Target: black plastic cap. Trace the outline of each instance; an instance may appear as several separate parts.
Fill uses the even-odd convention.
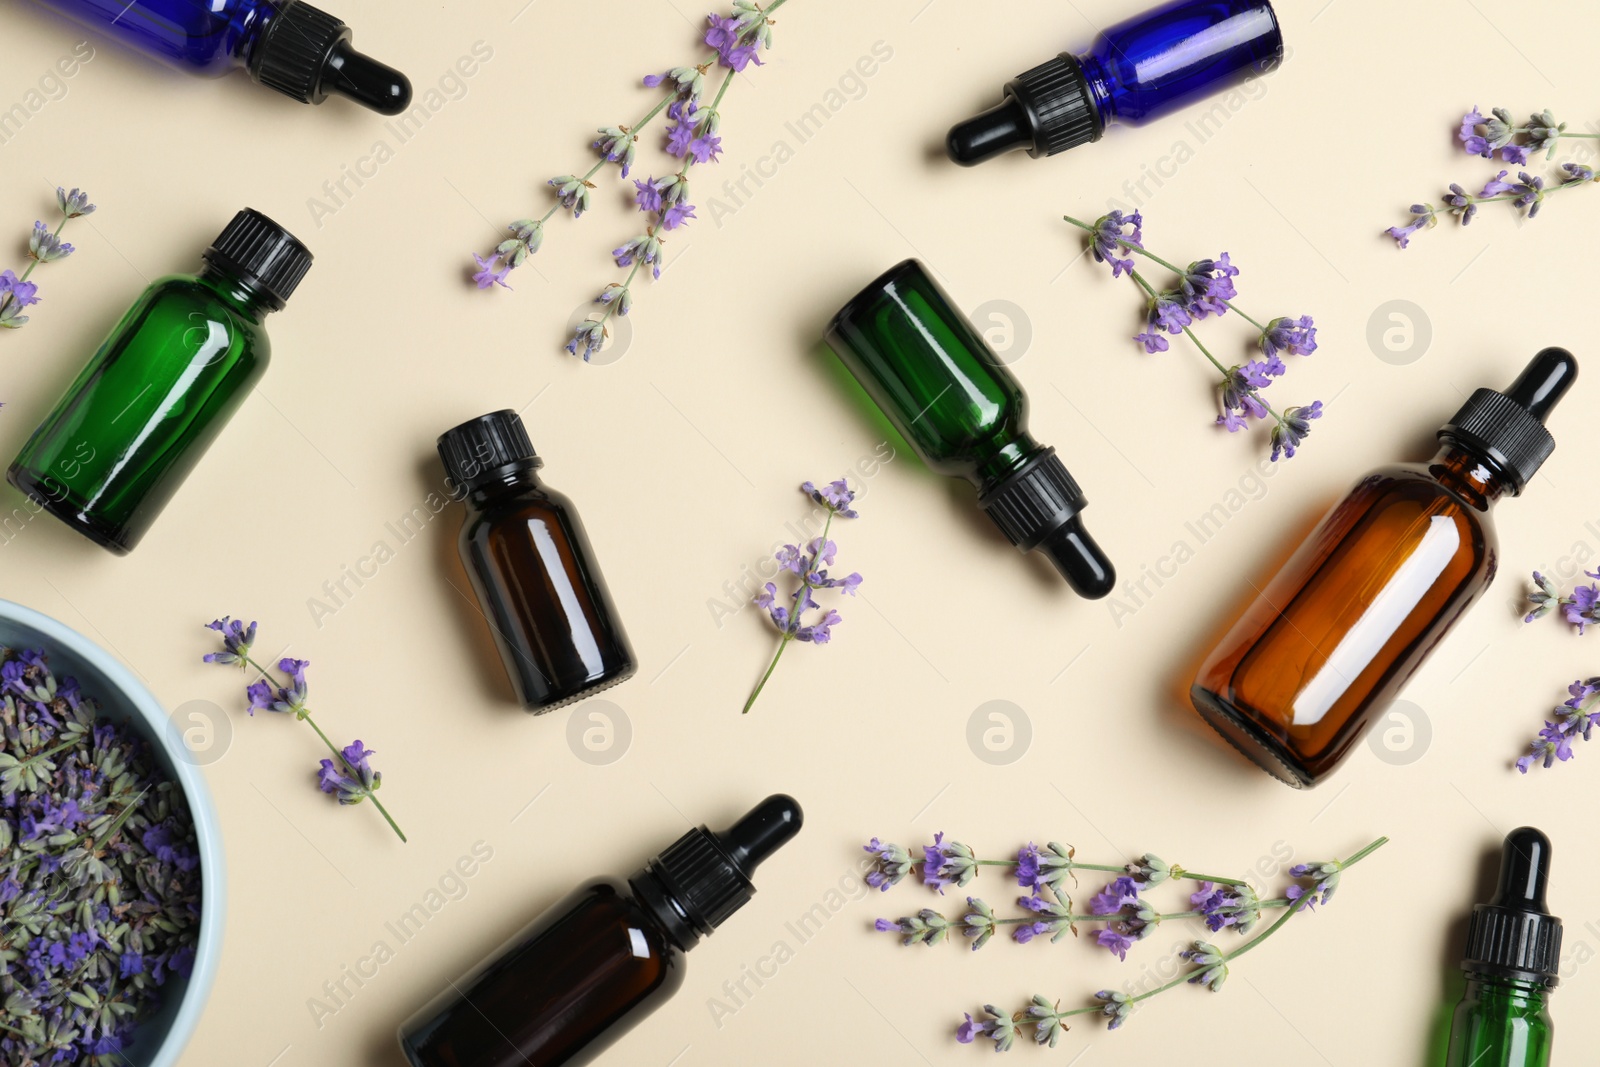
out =
[[[953,127],[945,143],[951,160],[969,167],[1018,148],[1026,148],[1034,159],[1055,154],[1100,139],[1104,126],[1078,59],[1070,54],[1062,54],[1018,76],[1005,87],[1005,99],[998,106]]]
[[[980,506],[1013,545],[1025,552],[1037,549],[1043,551],[1077,593],[1091,600],[1106,596],[1116,584],[1113,565],[1086,531],[1079,514],[1087,502],[1081,489],[1053,449],[1046,447],[1026,465],[979,498]]]
[[[1547,836],[1533,827],[1521,827],[1508,834],[1504,842],[1496,896],[1488,903],[1475,906],[1470,921],[1462,969],[1471,973],[1540,983],[1549,988],[1557,985],[1562,934],[1561,920],[1548,913],[1546,900],[1551,858],[1551,844]]]
[[[487,482],[541,466],[543,462],[537,455],[518,412],[506,409],[479,417],[452,428],[437,439],[437,448],[449,479],[465,492]]]
[[[799,804],[791,797],[778,793],[766,799],[726,832],[719,835],[702,826],[684,835],[634,876],[632,881],[642,900],[660,915],[682,947],[687,948],[716,929],[754,896],[753,874],[758,865],[798,834],[804,819]]]
[[[320,104],[332,93],[338,93],[383,114],[397,114],[409,108],[412,94],[410,83],[403,74],[356,51],[350,44],[351,30],[339,19],[301,0],[282,2],[250,57],[249,72],[259,83],[303,103]]]
[[[282,309],[314,262],[314,257],[305,245],[284,228],[262,213],[247,208],[237,213],[226,228],[203,254],[203,258],[219,269],[239,276],[266,295],[273,309]]]
[[[1510,387],[1503,392],[1480,387],[1448,423],[1437,432],[1440,439],[1457,444],[1476,455],[1502,475],[1514,494],[1519,494],[1555,448],[1555,439],[1542,423],[1577,377],[1577,362],[1565,349],[1550,347],[1539,352]]]

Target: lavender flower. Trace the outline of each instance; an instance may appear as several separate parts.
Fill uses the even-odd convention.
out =
[[[1196,970],[1188,979],[1188,983],[1203,985],[1213,992],[1219,991],[1228,974],[1226,963],[1226,955],[1210,944],[1196,939],[1191,948],[1179,953],[1180,957],[1188,960],[1196,965]]]
[[[829,607],[819,619],[806,623],[806,613],[821,607],[811,594],[818,589],[835,589],[853,597],[863,580],[859,572],[840,578],[832,577],[828,569],[836,559],[837,545],[826,538],[835,517],[854,518],[858,514],[850,508],[855,496],[844,480],[830,484],[830,492],[826,497],[810,482],[802,483],[801,490],[825,506],[827,515],[822,534],[804,546],[785,545],[775,556],[783,570],[800,577],[801,581],[787,605],[779,603],[777,586],[769,581],[754,599],[755,604],[765,610],[782,635],[777,649],[765,672],[746,701],[742,712],[748,713],[764,687],[789,644],[795,640],[821,645],[831,641],[831,629],[842,621],[837,611]]]
[[[313,729],[334,758],[322,760],[317,780],[322,791],[336,796],[341,804],[350,805],[369,799],[403,843],[406,837],[375,793],[382,777],[370,767],[371,752],[358,740],[342,749],[336,747],[312,717],[308,705],[307,660],[286,656],[278,660],[275,673],[252,659],[251,646],[257,635],[254,621],[247,627],[226,615],[206,626],[222,635],[223,651],[202,656],[203,662],[252,669],[260,676],[245,688],[249,703],[246,711],[253,716],[257,710],[287,715]]]
[[[68,221],[93,213],[96,209],[82,190],[75,188],[69,192],[59,186],[56,191],[60,220],[53,231],[42,221],[37,221],[30,236],[28,257],[32,261],[20,276],[10,269],[0,271],[0,328],[19,329],[29,321],[30,317],[21,313],[23,309],[40,302],[37,284],[27,281],[40,263],[54,262],[70,256],[75,250],[72,245],[61,240],[60,233]]]
[[[982,948],[994,935],[997,929],[997,924],[994,912],[984,901],[975,897],[967,897],[967,904],[972,910],[962,916],[961,923],[964,935],[973,939],[971,949],[975,951]]]
[[[1417,232],[1425,228],[1432,228],[1436,223],[1437,219],[1435,210],[1431,204],[1413,204],[1410,209],[1412,219],[1407,224],[1397,227],[1391,227],[1384,232],[1395,240],[1399,248],[1404,249],[1408,247],[1410,238]]]
[[[885,892],[910,873],[914,865],[910,855],[901,847],[892,843],[884,843],[874,836],[867,845],[863,846],[864,850],[875,857],[875,867],[867,873],[865,880],[868,885]]]
[[[946,886],[966,886],[978,872],[974,854],[970,847],[957,842],[944,843],[944,836],[941,832],[935,834],[934,844],[923,846],[924,855],[923,878],[924,884],[934,888],[942,895]]]
[[[1017,852],[1015,875],[1018,885],[1037,895],[1048,889],[1059,894],[1062,883],[1072,870],[1075,849],[1050,841],[1043,851],[1031,842]]]
[[[1561,596],[1557,587],[1546,577],[1536,571],[1531,575],[1536,589],[1527,595],[1532,608],[1524,617],[1524,622],[1532,622],[1559,607],[1566,622],[1577,627],[1580,635],[1585,632],[1587,625],[1600,623],[1600,586],[1593,583],[1575,587],[1569,596]],[[1586,577],[1600,582],[1600,571],[1583,573]]]
[[[1274,378],[1287,372],[1281,355],[1308,355],[1317,350],[1315,321],[1309,316],[1275,318],[1264,324],[1242,312],[1233,302],[1238,296],[1235,280],[1241,273],[1226,251],[1215,259],[1195,260],[1183,269],[1144,248],[1141,215],[1111,211],[1091,224],[1066,216],[1064,220],[1086,232],[1094,261],[1111,264],[1113,277],[1128,275],[1144,296],[1145,328],[1132,337],[1149,355],[1170,350],[1169,336],[1185,335],[1220,374],[1217,390],[1220,411],[1214,422],[1232,433],[1246,428],[1252,419],[1272,420],[1272,460],[1291,456],[1309,431],[1309,421],[1320,416],[1320,404],[1290,409],[1281,415],[1259,394]],[[1202,341],[1194,327],[1203,320],[1222,316],[1232,310],[1253,327],[1266,360],[1225,366]],[[1176,286],[1158,290],[1135,266],[1135,258],[1143,258],[1178,275]],[[1419,213],[1433,210],[1419,205]]]
[[[1314,884],[1309,891],[1309,895],[1319,903],[1326,905],[1338,887],[1343,865],[1338,861],[1329,861],[1294,865],[1290,870],[1291,878],[1312,880]],[[1298,899],[1301,894],[1297,892],[1289,899]],[[1290,890],[1302,889],[1297,886]]]
[[[1230,927],[1240,934],[1247,934],[1261,917],[1261,904],[1255,891],[1250,886],[1219,885],[1209,881],[1202,881],[1198,890],[1191,895],[1191,905],[1204,917],[1207,927],[1214,933]]]
[[[995,1052],[1004,1052],[1009,1050],[1015,1042],[1018,1032],[1015,1020],[1009,1015],[1002,1015],[993,1005],[985,1005],[983,1010],[990,1018],[982,1021],[974,1020],[970,1014],[965,1014],[965,1022],[957,1028],[957,1040],[962,1043],[972,1043],[977,1037],[983,1037],[993,1041]]]
[[[381,785],[382,775],[371,768],[369,760],[374,753],[359,740],[340,750],[341,761],[337,764],[331,759],[321,759],[317,785],[323,792],[335,796],[340,804],[347,805],[357,804],[373,795]]]
[[[1094,994],[1095,998],[1103,1002],[1098,1012],[1109,1019],[1108,1029],[1113,1030],[1120,1028],[1131,1016],[1134,1009],[1133,999],[1121,991],[1101,990]]]
[[[572,175],[562,175],[551,179],[546,183],[556,190],[556,195],[560,205],[570,211],[574,219],[580,218],[592,205],[594,185],[585,178],[579,178]]]
[[[1600,712],[1591,711],[1600,692],[1600,677],[1574,681],[1568,688],[1569,698],[1554,710],[1553,719],[1547,720],[1531,744],[1529,753],[1516,761],[1517,770],[1524,775],[1536,764],[1548,769],[1556,763],[1569,761],[1574,754],[1572,746],[1576,740],[1590,741],[1595,724],[1600,723]]]

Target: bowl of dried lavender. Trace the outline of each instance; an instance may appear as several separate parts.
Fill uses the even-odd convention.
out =
[[[72,629],[31,609],[0,599],[0,1064],[82,1067],[171,1067],[197,1024],[219,957],[223,911],[221,846],[209,791],[161,704],[117,659]]]

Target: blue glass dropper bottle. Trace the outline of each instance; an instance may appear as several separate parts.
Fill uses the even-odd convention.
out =
[[[1140,125],[1279,65],[1284,46],[1276,15],[1268,0],[1174,0],[1103,31],[1086,54],[1064,53],[1017,77],[1005,86],[1005,97],[999,105],[952,128],[946,143],[953,161],[970,166],[1022,147],[1037,159],[1097,140],[1112,122]]]
[[[204,76],[220,76],[242,66],[256,82],[305,103],[320,104],[331,94],[340,94],[383,114],[400,114],[410,107],[413,89],[404,74],[353,49],[350,30],[341,20],[299,0],[36,0],[88,28],[103,33],[182,70]]]

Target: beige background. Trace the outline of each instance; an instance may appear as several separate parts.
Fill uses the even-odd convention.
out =
[[[777,51],[729,94],[720,184],[787,142],[793,155],[713,222],[709,186],[661,284],[643,288],[622,359],[587,368],[559,352],[568,315],[615,275],[605,256],[634,226],[614,185],[580,224],[560,219],[514,293],[471,291],[463,270],[500,223],[543,209],[543,178],[584,165],[590,130],[648,107],[637,77],[693,56],[696,3],[339,3],[361,46],[432,88],[481,40],[494,56],[336,212],[315,220],[309,201],[390,135],[379,118],[340,102],[305,110],[237,78],[186,80],[107,44],[0,152],[5,263],[57,184],[88,187],[102,210],[69,231],[79,256],[44,269],[35,323],[0,340],[0,454],[11,455],[148,278],[184,270],[240,205],[259,207],[299,233],[319,257],[300,293],[272,323],[272,371],[137,553],[117,560],[41,518],[0,546],[5,595],[52,614],[116,650],[171,708],[207,700],[229,709],[232,742],[207,771],[228,837],[229,919],[221,976],[184,1064],[399,1065],[391,1032],[416,1006],[584,877],[627,871],[694,821],[725,822],[770,790],[790,790],[807,806],[805,834],[762,872],[760,896],[692,957],[686,988],[605,1061],[649,1065],[974,1062],[950,1035],[962,1011],[1044,992],[1072,1002],[1164,962],[1188,931],[1167,927],[1120,965],[1087,943],[906,951],[868,925],[931,903],[919,889],[829,898],[873,833],[913,845],[942,829],[992,855],[1053,837],[1113,863],[1143,851],[1225,872],[1347,853],[1381,833],[1394,843],[1347,877],[1338,900],[1241,962],[1222,996],[1175,990],[1115,1035],[1088,1021],[1049,1056],[1060,1064],[1165,1055],[1196,1062],[1418,1064],[1485,857],[1512,826],[1539,823],[1558,847],[1553,905],[1568,921],[1564,983],[1555,998],[1564,1063],[1600,1040],[1591,957],[1600,937],[1590,805],[1600,752],[1523,780],[1509,766],[1571,678],[1596,671],[1597,638],[1516,620],[1525,573],[1593,557],[1600,537],[1585,380],[1552,423],[1562,444],[1530,490],[1500,513],[1505,574],[1406,692],[1432,725],[1431,745],[1407,766],[1362,749],[1324,789],[1295,794],[1247,767],[1201,730],[1182,697],[1196,659],[1274,559],[1369,466],[1428,455],[1432,431],[1476,385],[1503,385],[1540,345],[1583,346],[1582,310],[1600,192],[1566,195],[1526,228],[1503,209],[1423,236],[1403,255],[1378,234],[1414,200],[1493,173],[1451,140],[1465,106],[1548,107],[1582,127],[1599,13],[1579,2],[1493,8],[1469,1],[1283,3],[1290,61],[1199,139],[1184,116],[1046,162],[1017,157],[965,172],[938,156],[944,128],[994,97],[1004,78],[1139,7],[1131,2],[794,1],[779,17]],[[1128,579],[1160,564],[1193,519],[1244,487],[1225,529],[1121,619],[1008,549],[969,500],[903,452],[868,481],[860,520],[838,530],[842,565],[867,576],[831,647],[794,649],[748,719],[737,713],[775,638],[753,609],[717,620],[713,605],[807,509],[794,484],[844,473],[884,438],[816,339],[837,305],[884,266],[922,255],[965,308],[1007,300],[1032,345],[1006,341],[1032,397],[1035,435],[1059,447],[1093,500],[1086,518]],[[515,709],[454,555],[455,509],[404,546],[387,530],[442,480],[431,442],[456,421],[502,406],[523,407],[549,482],[576,498],[642,661],[637,678],[607,695],[631,723],[631,747],[609,766],[576,758],[566,713],[532,720]],[[1231,251],[1253,314],[1315,313],[1323,348],[1272,389],[1278,399],[1329,405],[1301,457],[1253,482],[1264,440],[1211,428],[1207,370],[1190,350],[1146,358],[1134,347],[1135,295],[1084,260],[1060,213],[1093,218],[1115,197],[1145,205],[1149,246],[1177,260]],[[226,611],[262,621],[262,646],[310,658],[314,708],[331,732],[375,747],[388,801],[413,838],[401,847],[371,811],[338,811],[309,784],[319,749],[309,730],[240,715],[239,679],[200,664],[208,620]],[[494,857],[335,1014],[316,1020],[310,1003],[480,840]],[[5,0],[0,107],[19,101],[85,35],[27,3]],[[1032,745],[1009,767],[981,762],[965,740],[974,709],[999,699],[1024,709]],[[1378,358],[1368,321],[1393,299],[1431,323],[1432,345]],[[783,126],[821,102],[874,46],[893,53],[804,144]],[[383,540],[395,557],[319,626],[307,602]],[[709,1001],[782,940],[794,956],[718,1026]],[[805,944],[785,925],[828,903],[840,906]],[[1231,355],[1248,340],[1232,320],[1209,333]],[[1014,893],[991,874],[973,888],[1001,907]]]

